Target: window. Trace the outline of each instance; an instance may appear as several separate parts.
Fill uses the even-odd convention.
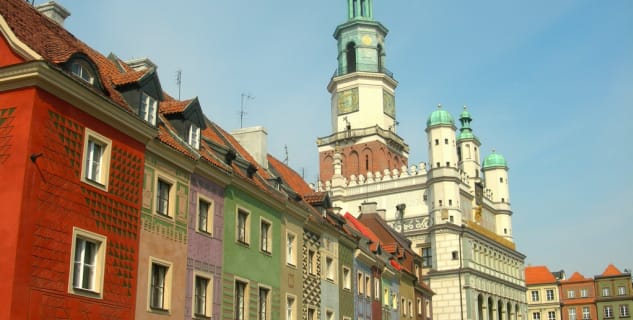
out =
[[[400,306],[402,314],[402,315],[406,316],[406,300],[405,298],[401,298],[401,302]]]
[[[452,256],[452,260],[458,260],[459,255],[458,252],[459,251],[452,251],[451,254]],[[452,216],[451,217],[452,219]]]
[[[628,317],[629,315],[629,309],[628,305],[624,304],[623,304],[621,305],[620,306],[620,316],[623,317]]]
[[[444,140],[445,144],[448,144],[448,139],[445,138]]]
[[[439,145],[439,139],[435,139],[435,145]]]
[[[549,311],[548,314],[548,320],[556,320],[556,312],[554,311]]]
[[[610,288],[606,287],[604,288],[602,288],[602,296],[610,296]]]
[[[396,294],[392,294],[392,307],[395,311],[396,309],[397,311],[398,305],[397,295]]]
[[[140,117],[144,120],[152,125],[156,124],[157,100],[143,92],[141,95]]]
[[[376,278],[375,276],[374,281],[374,298],[375,300],[379,300],[380,298],[380,278]]]
[[[359,272],[357,276],[357,291],[358,295],[362,295],[364,293],[363,286],[363,274]]]
[[[369,275],[366,275],[365,278],[365,293],[367,297],[371,297],[371,279]]]
[[[539,301],[539,292],[535,290],[533,290],[532,292],[531,290],[531,295],[532,301]]]
[[[106,237],[91,232],[76,228],[73,228],[73,237],[71,262],[70,266],[69,293],[101,298],[102,292],[104,274],[106,242]]]
[[[568,290],[567,293],[568,298],[575,298],[575,291],[573,290]]]
[[[413,315],[413,305],[411,300],[408,300],[407,303],[407,308],[409,316],[410,317],[414,316]]]
[[[583,307],[583,314],[582,318],[585,320],[590,319],[590,308],[588,307]]]
[[[423,306],[422,305],[422,300],[419,298],[417,298],[416,301],[417,309],[417,313],[418,315],[422,315]]]
[[[580,294],[582,298],[583,296],[583,298],[588,296],[588,290],[586,288],[582,288],[584,289],[581,289]]]
[[[311,250],[309,250],[308,253],[308,272],[311,274],[316,274],[316,255],[315,251]]]
[[[308,308],[307,313],[307,319],[310,320],[317,320],[316,315],[316,309],[312,308]]]
[[[150,258],[150,267],[151,265],[150,273],[149,308],[157,310],[169,310],[171,274],[171,264],[163,261],[159,261],[153,258]]]
[[[296,309],[295,304],[296,298],[293,296],[287,296],[286,299],[286,320],[296,320]]]
[[[198,231],[209,234],[212,234],[213,228],[213,202],[207,201],[203,199],[198,199],[198,210],[197,229]]]
[[[271,225],[268,221],[262,220],[260,222],[260,250],[266,253],[271,253],[271,249],[272,245],[271,241],[272,237],[272,229]]]
[[[188,129],[187,138],[188,144],[194,148],[199,150],[200,138],[200,128],[194,124],[191,124]]]
[[[236,235],[237,241],[243,244],[249,244],[248,230],[249,232],[249,213],[241,209],[238,209],[237,218],[237,226]]]
[[[265,320],[269,319],[269,312],[270,314],[269,305],[270,305],[269,300],[269,289],[260,287],[259,290],[258,310],[259,310],[258,316],[258,320]]]
[[[336,319],[334,317],[334,312],[329,310],[327,310],[326,313],[326,315],[325,319],[328,320],[332,320]]]
[[[295,234],[287,233],[287,254],[286,256],[287,264],[295,266],[296,264],[296,250],[297,252],[296,245],[296,238]]]
[[[235,281],[235,293],[234,295],[235,299],[234,320],[242,320],[246,319],[247,305],[246,307],[247,287],[247,283],[240,281]]]
[[[351,271],[349,268],[345,267],[343,267],[343,288],[346,289],[351,290]]]
[[[326,272],[326,276],[328,280],[334,281],[335,277],[335,271],[334,262],[332,258],[330,257],[326,257],[326,267],[325,265]]]
[[[83,161],[82,176],[81,180],[96,187],[107,191],[109,172],[109,166],[112,141],[109,139],[87,128],[86,127],[83,150]]]
[[[431,268],[432,266],[432,254],[431,247],[425,247],[421,249],[422,262],[422,266],[426,268]]]
[[[605,306],[603,310],[604,310],[604,317],[607,318],[613,318],[613,311],[611,306]]]
[[[541,319],[540,312],[533,312],[533,320],[539,320]]]
[[[94,84],[94,76],[90,68],[85,62],[81,61],[75,61],[70,65],[70,69],[71,73],[88,83],[90,84]]]
[[[546,292],[546,297],[547,301],[553,301],[554,299],[554,290],[552,289],[547,289]]]
[[[172,185],[168,182],[162,179],[158,179],[157,186],[156,209],[156,213],[166,216],[170,215],[169,209],[170,201],[170,193]]]
[[[389,306],[390,299],[389,298],[389,290],[386,288],[385,287],[383,294],[383,302],[385,306]]]
[[[575,308],[571,308],[569,309],[568,310],[568,316],[569,320],[576,320],[576,310]]]
[[[194,291],[193,295],[194,299],[193,304],[193,309],[194,317],[200,317],[207,318],[211,317],[211,307],[212,305],[211,300],[212,296],[211,283],[211,277],[196,274],[194,277]]]
[[[618,289],[618,295],[620,295],[621,296],[626,295],[626,291],[624,286],[619,286]]]

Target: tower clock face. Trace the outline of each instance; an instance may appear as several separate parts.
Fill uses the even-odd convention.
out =
[[[358,111],[359,106],[358,101],[358,88],[352,88],[354,89],[349,89],[338,93],[338,97],[337,101],[338,107],[338,113],[339,115],[352,112]]]
[[[370,36],[366,35],[364,36],[363,36],[361,40],[364,45],[370,45],[372,42],[372,40]]]
[[[395,99],[393,95],[385,91],[383,91],[383,103],[384,113],[395,119]]]

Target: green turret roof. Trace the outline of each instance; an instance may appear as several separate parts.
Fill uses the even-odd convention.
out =
[[[427,127],[429,127],[437,125],[453,125],[454,127],[454,121],[452,115],[447,111],[443,109],[442,109],[441,105],[438,105],[438,108],[434,111],[432,112],[427,121]]]
[[[460,131],[457,138],[458,141],[462,140],[471,139],[476,140],[477,144],[479,141],[477,137],[472,133],[472,129],[470,125],[470,123],[472,120],[471,114],[468,111],[466,106],[464,106],[464,108],[460,115],[459,121],[461,122],[461,126]]]
[[[507,169],[508,167],[506,159],[500,154],[497,153],[493,150],[492,154],[488,155],[484,160],[483,165],[483,169],[499,168],[503,168]]]

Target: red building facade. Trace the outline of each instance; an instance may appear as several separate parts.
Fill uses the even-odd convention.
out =
[[[139,223],[145,144],[155,136],[155,130],[135,115],[111,86],[114,64],[81,43],[61,27],[39,13],[26,2],[18,0],[5,0],[0,3],[0,187],[0,199],[4,204],[5,222],[0,226],[1,242],[0,272],[8,281],[0,282],[0,319],[39,319],[100,318],[133,319],[135,305],[139,239]]]

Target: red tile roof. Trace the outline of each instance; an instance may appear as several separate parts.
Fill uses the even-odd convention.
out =
[[[572,276],[565,280],[562,280],[559,282],[563,283],[580,282],[589,281],[593,281],[593,279],[589,278],[585,278],[583,275],[578,272],[574,272],[572,275]]]
[[[269,154],[267,157],[269,165],[272,169],[276,171],[282,179],[284,183],[290,187],[293,191],[299,194],[303,197],[306,195],[313,193],[313,191],[304,179],[295,171],[271,155]]]
[[[168,115],[178,113],[182,113],[191,103],[195,99],[190,99],[188,100],[183,101],[173,100],[168,100],[161,102],[160,107],[159,109],[161,114]]]
[[[354,217],[347,211],[344,216],[344,217],[350,224],[353,227],[370,240],[373,242],[370,246],[370,250],[374,252],[377,250],[379,243],[379,239],[374,232]]]
[[[525,281],[527,285],[556,283],[556,279],[546,266],[527,266],[525,269]]]
[[[600,275],[603,276],[618,276],[622,274],[623,273],[612,264],[609,264],[602,274]]]

